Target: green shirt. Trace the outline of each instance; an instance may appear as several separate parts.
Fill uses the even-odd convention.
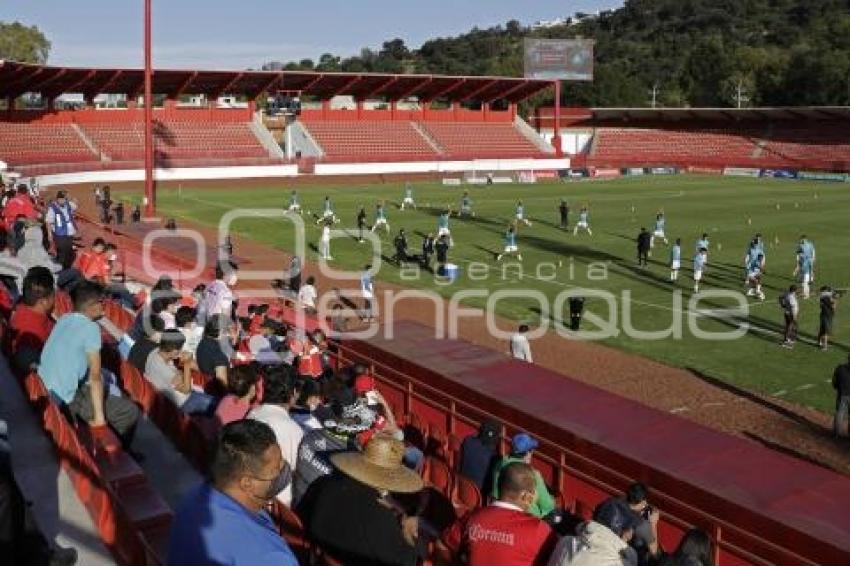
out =
[[[534,502],[528,510],[528,513],[539,518],[543,518],[555,509],[555,500],[549,492],[539,471],[535,470],[536,494],[536,498]],[[516,458],[508,456],[501,459],[496,465],[493,475],[493,486],[491,494],[494,499],[498,499],[499,495],[498,488],[498,483],[499,475],[502,469],[509,464],[515,462],[525,462],[520,458]]]

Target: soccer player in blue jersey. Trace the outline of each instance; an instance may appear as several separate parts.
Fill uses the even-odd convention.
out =
[[[798,278],[803,289],[803,298],[808,299],[811,292],[811,284],[814,280],[815,264],[815,246],[803,236],[800,236],[800,244],[797,250],[797,265],[794,269],[794,275]]]
[[[376,217],[375,222],[371,229],[373,233],[377,228],[381,227],[385,228],[387,233],[390,234],[390,227],[387,219],[385,207],[383,201],[376,204]]]
[[[459,210],[457,216],[466,216],[475,217],[475,213],[472,207],[472,201],[469,195],[469,191],[464,191],[461,201]]]
[[[515,226],[511,224],[505,234],[504,241],[504,248],[503,252],[497,255],[496,260],[500,261],[504,255],[511,254],[516,254],[518,260],[522,261],[522,256],[518,249],[517,243]]]
[[[451,232],[449,226],[450,208],[445,208],[438,218],[437,237],[438,239],[445,235],[448,239],[450,246],[453,246],[453,240],[451,236]]]
[[[521,222],[530,227],[533,224],[525,217],[524,210],[524,206],[521,200],[517,202],[515,213],[515,217],[517,223]]]
[[[400,209],[403,210],[406,208],[411,207],[415,210],[417,208],[413,196],[413,190],[412,185],[408,182],[405,186],[405,195],[402,201]]]
[[[747,286],[748,284],[747,296],[755,296],[760,300],[765,300],[765,295],[762,290],[761,284],[764,266],[764,255],[759,253],[751,255],[747,267]]]
[[[693,276],[694,280],[694,292],[698,294],[701,281],[702,281],[705,268],[708,262],[708,256],[707,249],[703,247],[698,250],[693,260],[693,268],[694,272]]]
[[[654,230],[650,242],[650,247],[654,247],[654,242],[657,237],[663,240],[665,245],[669,243],[666,237],[665,232],[666,219],[663,211],[656,214],[655,225]]]
[[[317,225],[331,223],[337,223],[338,220],[334,213],[332,204],[329,196],[325,196],[323,203],[323,210],[321,216],[318,218],[316,223]]]
[[[291,193],[289,200],[289,205],[287,211],[293,213],[301,214],[301,209],[297,193],[294,189]]]
[[[797,251],[797,262],[794,274],[799,278],[802,288],[802,294],[804,299],[810,298],[810,286],[814,279],[815,248],[805,235],[801,236],[799,245]]]
[[[573,234],[577,235],[578,231],[581,229],[585,231],[592,236],[592,232],[589,223],[589,213],[588,208],[585,206],[581,208],[579,214],[579,218],[574,228]]]
[[[677,281],[680,268],[681,268],[681,238],[677,238],[671,249],[670,258],[670,266],[671,270],[670,279],[672,281]]]
[[[708,238],[708,233],[703,233],[700,239],[698,239],[695,245],[695,250],[697,255],[701,249],[705,249],[707,255],[710,246],[710,242]]]

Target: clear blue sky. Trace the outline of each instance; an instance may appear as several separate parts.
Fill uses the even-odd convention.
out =
[[[593,12],[622,5],[622,0],[401,0],[328,0],[291,2],[284,0],[154,0],[154,64],[159,67],[183,68],[192,67],[231,69],[255,68],[270,60],[288,61],[309,57],[315,60],[324,52],[346,55],[357,54],[362,47],[378,48],[384,40],[401,36],[409,46],[416,47],[429,38],[455,35],[476,26],[487,27],[514,19],[526,23],[568,16],[577,11]],[[81,66],[141,66],[143,0],[0,0],[0,21],[18,21],[41,28],[53,44],[49,62],[58,65]]]

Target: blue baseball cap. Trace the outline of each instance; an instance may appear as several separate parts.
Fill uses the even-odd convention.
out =
[[[512,449],[512,454],[523,455],[535,449],[539,446],[539,442],[527,433],[518,433],[512,437],[511,443]]]

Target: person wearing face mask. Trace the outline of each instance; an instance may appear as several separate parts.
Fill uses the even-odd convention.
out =
[[[267,370],[264,380],[262,404],[254,408],[248,413],[247,418],[263,422],[270,426],[274,432],[284,460],[290,465],[294,466],[297,458],[298,448],[303,436],[303,430],[289,414],[290,409],[294,406],[299,394],[296,382],[290,368],[283,366]],[[277,495],[277,499],[286,506],[292,505],[292,486],[288,486]]]
[[[291,473],[282,456],[272,429],[264,423],[252,420],[239,420],[225,426],[218,437],[210,470],[210,483],[204,482],[189,493],[178,508],[171,528],[167,564],[175,566],[199,566],[213,564],[223,564],[261,566],[297,566],[298,562],[265,509],[291,478]]]
[[[486,566],[492,564],[512,566],[545,564],[557,542],[557,536],[547,523],[535,517],[528,512],[536,497],[536,482],[534,468],[523,462],[513,462],[503,468],[499,477],[499,498],[490,505],[476,510],[455,522],[443,535],[441,543],[457,558],[465,556],[465,564],[472,566]]]
[[[104,316],[103,288],[94,282],[83,281],[76,286],[71,293],[75,311],[61,317],[49,337],[44,347],[38,372],[44,384],[54,399],[67,406],[71,412],[89,423],[95,433],[104,428],[107,424],[113,428],[120,438],[125,448],[130,448],[139,415],[139,408],[127,398],[107,394],[101,367],[101,331],[96,321]]]

